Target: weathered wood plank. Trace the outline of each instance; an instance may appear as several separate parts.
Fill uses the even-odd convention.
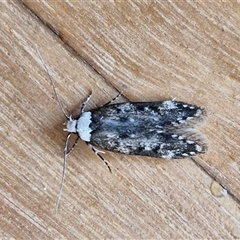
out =
[[[239,92],[239,55],[240,21],[238,4],[197,3],[163,2],[159,3],[119,2],[73,2],[63,3],[52,1],[25,1],[23,6],[22,2],[12,1],[1,3],[1,83],[0,101],[1,113],[0,117],[1,151],[0,161],[1,187],[1,200],[0,238],[49,239],[116,238],[120,239],[215,238],[235,239],[240,237],[239,225],[240,221],[239,202],[240,183],[239,170]],[[172,98],[204,106],[208,111],[208,116],[202,130],[208,139],[210,146],[209,150],[205,155],[194,158],[195,162],[189,159],[170,161],[110,153],[104,154],[111,166],[113,173],[109,173],[107,167],[82,142],[69,157],[63,195],[57,217],[55,213],[55,204],[60,185],[62,166],[62,151],[65,134],[61,130],[64,119],[55,100],[51,86],[35,49],[36,44],[49,67],[64,105],[71,112],[76,111],[89,92],[93,89],[93,96],[87,108],[91,108],[101,105],[117,94],[116,89],[123,90],[126,98],[133,101],[146,100],[160,100]],[[221,198],[211,195],[210,186],[214,179],[228,188],[232,195]]]

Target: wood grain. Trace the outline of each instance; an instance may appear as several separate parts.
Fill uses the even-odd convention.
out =
[[[6,239],[171,239],[240,239],[240,160],[239,115],[240,99],[240,27],[240,5],[236,2],[204,2],[163,1],[159,2],[127,1],[24,1],[1,1],[1,27],[0,31],[1,47],[0,81],[1,85],[0,100],[0,133],[1,139],[0,154],[0,207],[0,239]],[[57,216],[54,211],[60,185],[62,170],[62,152],[66,133],[62,132],[62,124],[65,120],[56,102],[51,85],[36,51],[36,45],[49,68],[64,106],[71,113],[77,113],[82,102],[92,89],[93,95],[87,109],[94,108],[108,101],[120,91],[123,91],[122,101],[138,101],[176,99],[205,107],[208,113],[205,123],[201,130],[209,141],[209,149],[206,154],[190,159],[171,161],[110,153],[104,155],[111,166],[113,173],[109,173],[107,168],[84,143],[80,143],[69,156],[63,194]],[[211,194],[211,183],[216,181],[227,189],[229,194],[224,197],[217,197]]]

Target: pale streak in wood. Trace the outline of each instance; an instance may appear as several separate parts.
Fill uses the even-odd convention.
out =
[[[225,239],[240,238],[240,223],[239,200],[240,196],[239,157],[240,88],[239,83],[240,47],[240,11],[239,4],[231,3],[183,3],[177,2],[145,3],[118,1],[89,3],[85,1],[66,3],[51,1],[25,1],[26,7],[17,1],[1,2],[1,59],[0,128],[1,140],[1,159],[0,164],[1,184],[0,238],[31,239],[99,239],[103,238],[124,239],[180,239],[194,239],[198,238]],[[62,163],[62,150],[65,133],[61,131],[64,119],[53,96],[52,90],[46,75],[35,51],[35,43],[39,46],[40,52],[50,68],[64,105],[71,111],[76,110],[92,88],[93,96],[88,107],[97,107],[117,94],[113,86],[120,90],[132,101],[143,100],[163,100],[171,98],[205,106],[209,113],[203,131],[211,143],[209,152],[195,160],[210,174],[205,173],[191,160],[168,161],[108,153],[104,156],[111,164],[113,174],[109,173],[107,168],[83,143],[78,145],[74,152],[69,156],[66,180],[58,216],[55,215],[55,203],[60,183]],[[214,177],[236,197],[228,196],[218,199],[210,194],[210,186]],[[92,66],[83,63],[81,58],[72,55],[58,37],[38,19],[29,12],[28,8],[59,32],[64,41]],[[98,75],[92,68],[96,69],[104,78]]]

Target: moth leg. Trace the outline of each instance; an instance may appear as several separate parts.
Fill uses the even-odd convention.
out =
[[[92,95],[92,90],[89,95],[86,99],[82,104],[80,111],[80,113],[83,113],[84,111],[84,109],[87,103],[90,99]]]
[[[99,153],[105,153],[102,151],[100,151],[92,145],[90,143],[86,142],[86,143],[93,151],[96,155],[98,155],[108,168],[110,172],[111,173],[112,173],[111,169],[108,163]]]
[[[122,92],[118,93],[118,95],[103,105],[100,107],[103,107],[110,104],[120,97],[121,96],[123,92],[121,91]]]
[[[80,138],[78,135],[74,143],[71,148],[67,149],[66,150],[66,155],[67,155],[74,149],[78,142]]]

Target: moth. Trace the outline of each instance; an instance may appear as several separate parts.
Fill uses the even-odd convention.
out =
[[[174,159],[185,158],[204,153],[207,148],[202,136],[196,127],[207,113],[204,109],[195,105],[173,100],[164,101],[142,102],[134,102],[112,103],[118,96],[106,104],[98,108],[88,111],[84,111],[85,107],[91,96],[91,94],[83,103],[80,110],[80,116],[75,119],[68,115],[63,107],[56,91],[55,85],[43,60],[38,52],[40,58],[51,81],[55,95],[61,109],[67,120],[66,128],[64,130],[68,132],[64,149],[64,162],[62,180],[61,186],[57,203],[58,207],[64,180],[66,164],[66,156],[75,146],[80,139],[86,142],[93,150],[105,163],[111,172],[111,169],[107,162],[99,153],[99,149],[126,154],[137,155],[159,158]],[[68,147],[68,143],[69,139],[72,134],[76,134],[77,137],[72,147]]]
[[[113,104],[107,104],[101,107],[85,112],[83,107],[81,110],[80,117],[76,119],[68,119],[67,128],[65,129],[67,132],[76,134],[79,138],[95,147],[106,150],[126,154],[146,156],[160,158],[174,159],[188,157],[205,152],[206,147],[201,138],[193,128],[195,120],[200,120],[205,113],[204,109],[194,105],[176,101],[156,101],[154,102],[128,102]]]

